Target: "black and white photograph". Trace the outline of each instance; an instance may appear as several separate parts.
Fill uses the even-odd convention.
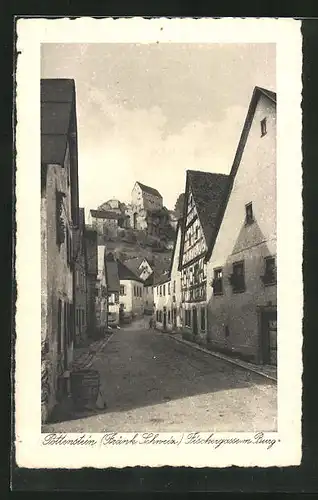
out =
[[[36,414],[38,439],[46,455],[52,449],[56,467],[63,467],[69,446],[75,463],[84,447],[90,448],[84,466],[95,448],[107,450],[107,464],[128,465],[142,453],[142,465],[148,465],[146,453],[137,450],[145,445],[150,456],[160,449],[160,465],[168,464],[174,446],[177,465],[191,465],[191,454],[209,454],[209,447],[220,453],[220,466],[235,465],[262,454],[267,466],[294,459],[280,448],[273,463],[265,452],[275,455],[290,422],[300,432],[300,405],[301,361],[301,297],[295,303],[295,277],[301,281],[301,274],[289,277],[292,240],[301,228],[301,218],[289,232],[283,219],[294,199],[294,214],[301,216],[301,185],[297,185],[300,131],[290,129],[289,150],[281,139],[279,124],[290,123],[281,101],[292,114],[298,93],[285,88],[280,71],[283,49],[279,49],[279,32],[285,25],[271,31],[259,23],[260,41],[243,34],[256,31],[250,21],[237,20],[238,36],[205,39],[193,20],[192,36],[164,40],[165,30],[173,20],[154,21],[152,39],[121,36],[117,23],[114,39],[89,38],[79,26],[72,41],[67,25],[78,21],[46,21],[53,24],[61,22],[57,37],[50,37],[50,28],[44,19],[43,39],[37,42],[35,84],[32,94],[38,146],[32,177],[39,195],[32,233],[39,247],[35,263],[38,293],[26,295],[24,306],[35,300],[38,317],[33,329],[37,362],[31,352],[24,355],[37,367],[33,380],[38,388]],[[293,379],[294,399],[286,394],[286,373]],[[283,202],[284,190],[296,187],[300,191]],[[286,312],[294,307],[295,318],[290,329]],[[19,104],[19,78],[17,99],[22,125],[26,111]],[[137,21],[132,19],[122,23],[122,33]],[[300,433],[294,443],[294,456],[298,458]],[[90,34],[100,21],[90,20]],[[286,60],[286,75],[294,67]],[[24,395],[20,415],[28,403]],[[31,260],[24,279],[31,273]],[[283,185],[282,176],[291,175]],[[283,302],[291,294],[289,305]]]

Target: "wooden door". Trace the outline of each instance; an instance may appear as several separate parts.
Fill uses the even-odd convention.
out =
[[[167,314],[166,310],[164,310],[163,315],[163,330],[166,330],[167,324]]]
[[[277,365],[277,311],[263,311],[262,314],[262,356],[264,364]]]

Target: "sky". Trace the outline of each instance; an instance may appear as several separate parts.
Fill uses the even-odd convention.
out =
[[[109,44],[43,44],[41,50],[41,78],[74,78],[76,87],[79,160],[80,205],[85,207],[86,212],[113,197],[128,204],[135,181],[139,181],[159,190],[163,197],[163,203],[169,209],[173,209],[178,195],[184,191],[186,171],[188,169],[229,174],[254,87],[259,86],[276,91],[275,44],[183,44],[171,43],[149,44]]]

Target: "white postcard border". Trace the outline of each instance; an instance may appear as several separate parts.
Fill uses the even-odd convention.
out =
[[[301,458],[302,321],[303,298],[302,287],[302,222],[301,85],[302,54],[300,22],[292,19],[127,19],[36,19],[19,19],[17,23],[17,110],[16,145],[17,152],[16,197],[17,240],[16,245],[16,270],[17,284],[15,400],[16,459],[19,466],[30,468],[77,468],[88,466],[99,468],[134,466],[156,466],[225,467],[233,465],[242,466],[278,466],[299,465]],[[41,293],[40,218],[40,43],[163,43],[173,42],[204,43],[275,43],[277,50],[277,157],[278,309],[278,433],[265,433],[264,438],[277,440],[273,446],[262,444],[223,444],[217,447],[210,444],[185,444],[187,434],[196,430],[185,432],[180,443],[182,433],[173,433],[173,437],[179,444],[103,445],[102,434],[86,433],[85,439],[97,440],[97,445],[47,445],[42,442],[46,435],[41,435],[40,374]],[[255,433],[215,433],[214,438],[255,438]],[[172,433],[161,434],[159,439],[170,438]],[[200,433],[201,438],[207,438],[210,433]],[[80,436],[68,434],[67,439],[75,438]],[[133,438],[133,433],[122,436]]]

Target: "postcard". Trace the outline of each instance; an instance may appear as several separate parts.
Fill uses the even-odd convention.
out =
[[[129,466],[245,467],[293,466],[301,463],[302,326],[303,308],[302,262],[302,214],[301,87],[302,55],[301,22],[293,19],[87,18],[72,19],[24,18],[17,19],[16,112],[16,275],[17,279],[15,367],[15,440],[17,465],[28,468],[121,468]]]

